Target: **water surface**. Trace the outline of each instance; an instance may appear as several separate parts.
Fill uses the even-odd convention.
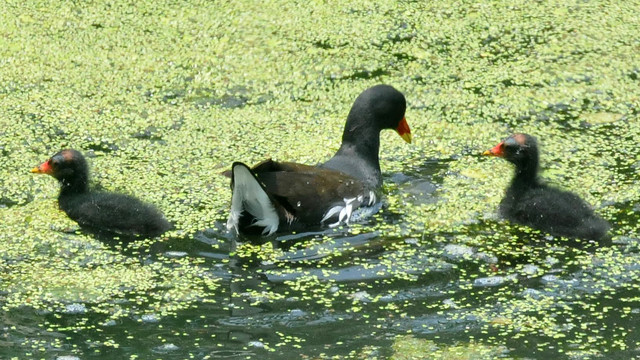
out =
[[[519,358],[626,359],[640,356],[640,337],[635,329],[640,317],[638,214],[640,151],[639,92],[639,4],[600,1],[455,3],[396,1],[359,1],[342,4],[236,1],[231,3],[154,1],[94,3],[40,1],[0,4],[0,228],[0,358],[177,358],[248,359],[267,358]],[[235,160],[254,164],[267,157],[316,165],[336,152],[348,110],[358,93],[377,83],[390,83],[405,93],[408,101],[407,117],[416,141],[408,146],[392,132],[382,134],[381,162],[384,175],[384,205],[379,213],[362,223],[338,229],[316,229],[304,234],[284,234],[256,243],[232,236],[223,229],[230,198],[228,179],[221,175]],[[495,211],[513,171],[507,162],[478,156],[515,130],[539,137],[544,179],[581,195],[612,225],[612,246],[598,247],[566,241],[500,220]],[[64,147],[77,148],[89,156],[94,182],[105,189],[134,194],[158,206],[177,226],[167,236],[128,243],[106,242],[84,233],[56,207],[57,184],[49,177],[34,177],[28,170]]]

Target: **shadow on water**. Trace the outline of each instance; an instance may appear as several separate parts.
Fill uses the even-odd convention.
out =
[[[42,356],[54,354],[63,354],[63,351],[69,350],[68,346],[64,345],[64,340],[66,336],[63,332],[50,331],[43,329],[41,325],[43,316],[47,314],[25,307],[11,310],[7,312],[3,311],[0,317],[0,354],[8,358],[25,356],[24,348],[15,345],[18,344],[30,345],[34,353]],[[0,295],[0,300],[4,297]]]
[[[441,187],[450,162],[454,161],[454,159],[429,159],[406,171],[385,175],[384,179],[386,184],[396,184],[399,193],[408,194],[405,200],[414,205],[432,204],[439,200],[436,194],[437,190]]]

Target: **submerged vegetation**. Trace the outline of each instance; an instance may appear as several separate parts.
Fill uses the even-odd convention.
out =
[[[143,1],[133,2],[7,1],[0,3],[0,305],[2,309],[0,352],[10,358],[48,358],[66,355],[82,358],[218,357],[401,358],[430,351],[446,356],[533,358],[630,358],[639,355],[640,337],[635,330],[640,316],[638,217],[640,138],[640,4],[635,2],[577,1],[414,2],[410,1],[291,2]],[[366,223],[261,244],[239,243],[223,229],[231,195],[228,179],[221,175],[236,160],[252,164],[267,157],[310,164],[326,161],[337,149],[348,110],[361,90],[378,83],[389,83],[406,94],[414,144],[408,146],[392,132],[382,133],[381,164],[384,176],[385,206]],[[482,160],[480,153],[514,131],[534,134],[541,142],[542,175],[547,182],[578,193],[612,224],[612,247],[583,249],[498,219],[495,212],[513,171],[507,162]],[[57,183],[28,173],[31,168],[62,148],[76,148],[86,154],[96,183],[107,189],[135,195],[157,206],[177,227],[164,236],[130,243],[104,242],[82,231],[56,207]]]

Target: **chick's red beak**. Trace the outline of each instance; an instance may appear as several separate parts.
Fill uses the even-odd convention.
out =
[[[53,172],[53,168],[51,167],[50,160],[47,161],[32,169],[31,168],[31,173],[52,174]]]
[[[503,157],[504,155],[503,146],[503,142],[501,142],[495,146],[491,149],[483,152],[482,155],[487,156],[492,156]]]
[[[406,117],[403,117],[403,118],[398,125],[399,126],[395,129],[398,133],[407,143],[411,143],[412,139],[411,131],[409,126],[406,120]]]

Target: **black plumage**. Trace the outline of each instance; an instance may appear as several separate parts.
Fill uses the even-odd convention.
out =
[[[152,237],[157,236],[169,230],[172,226],[156,208],[132,196],[112,192],[96,191],[89,188],[89,176],[87,162],[81,153],[72,149],[65,149],[54,155],[48,160],[32,170],[33,173],[42,173],[50,175],[57,179],[61,186],[58,201],[59,206],[71,219],[75,221],[84,229],[101,234],[108,233],[115,235]]]
[[[607,222],[595,214],[590,206],[576,194],[549,186],[540,181],[538,177],[539,157],[537,142],[535,138],[527,134],[514,134],[503,141],[490,150],[486,151],[482,154],[501,157],[514,164],[516,168],[514,176],[499,207],[499,212],[501,216],[515,223],[526,225],[553,235],[597,241],[606,239],[610,226]]]
[[[323,224],[333,226],[348,222],[357,216],[356,209],[374,206],[377,202],[376,192],[382,184],[379,161],[380,131],[384,129],[395,129],[407,142],[411,141],[410,129],[405,119],[406,101],[404,95],[389,85],[378,85],[366,90],[358,96],[347,118],[340,149],[330,160],[317,166],[267,160],[251,168],[242,163],[235,162],[232,169],[232,205],[227,225],[229,229],[237,232],[271,234],[277,231],[294,231]]]
[[[406,100],[403,94],[389,85],[378,85],[366,90],[357,97],[348,115],[343,134],[341,146],[333,157],[319,167],[332,169],[349,175],[372,186],[378,187],[382,185],[381,169],[379,163],[380,131],[386,129],[395,129],[402,138],[409,143],[411,142],[411,133],[405,118]]]

